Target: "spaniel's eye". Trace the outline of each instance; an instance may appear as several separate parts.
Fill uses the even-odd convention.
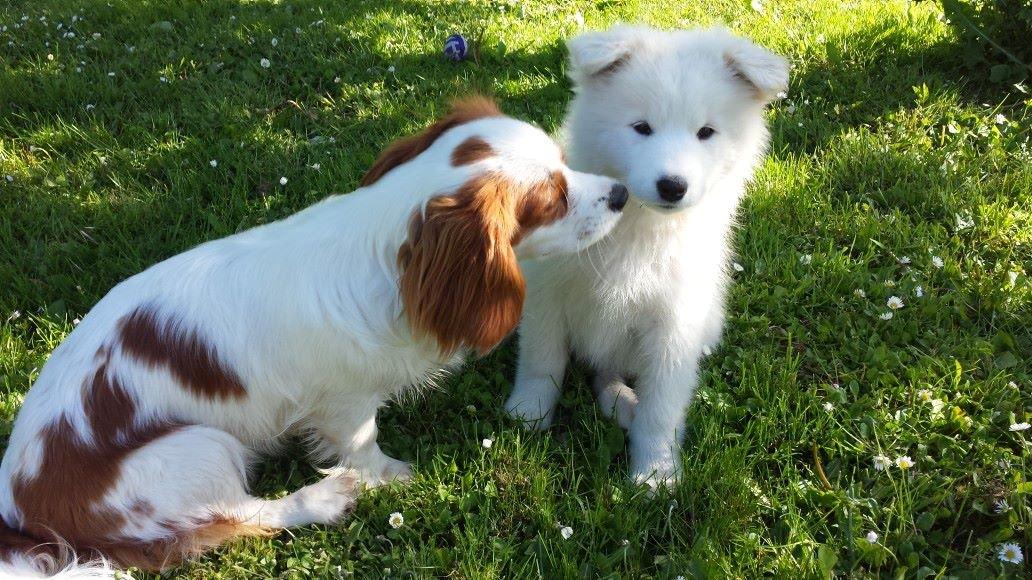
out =
[[[697,138],[701,140],[706,140],[713,136],[716,132],[712,127],[704,126],[698,130],[697,134]]]
[[[631,127],[639,134],[645,136],[651,135],[654,132],[648,122],[644,121],[639,121],[632,124]]]

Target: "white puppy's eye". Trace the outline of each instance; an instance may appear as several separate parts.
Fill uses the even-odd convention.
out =
[[[646,136],[653,134],[653,130],[647,121],[642,120],[631,124],[631,127],[639,134]]]
[[[713,136],[716,132],[712,127],[708,126],[704,126],[698,130],[697,134],[697,138],[701,140],[706,140]]]

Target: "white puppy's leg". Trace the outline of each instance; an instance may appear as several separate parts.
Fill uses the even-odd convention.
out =
[[[355,473],[347,470],[334,470],[319,481],[304,487],[284,497],[274,500],[267,500],[250,497],[246,498],[229,511],[244,523],[267,528],[286,528],[314,523],[329,524],[339,521],[350,509],[354,504],[357,496],[358,478]]]
[[[610,370],[598,370],[593,383],[593,388],[596,393],[601,411],[608,417],[616,420],[622,428],[629,429],[633,421],[638,403],[638,397],[634,390],[627,386],[620,374]]]
[[[316,447],[314,451],[315,458],[326,460],[335,458],[342,464],[356,469],[362,481],[370,485],[377,485],[394,480],[409,480],[413,474],[408,463],[387,456],[380,448],[377,441],[378,431],[376,420],[377,411],[384,400],[377,394],[339,401],[332,406],[322,406],[310,419],[314,429]]]
[[[523,420],[526,425],[542,430],[550,426],[554,418],[554,409],[559,397],[569,356],[565,330],[560,312],[546,312],[541,300],[534,301],[528,300],[525,306],[524,315],[520,325],[519,354],[514,387],[505,405],[506,410],[511,416]]]
[[[642,375],[637,387],[638,403],[629,431],[631,463],[631,477],[636,481],[646,483],[652,487],[671,485],[677,481],[681,471],[681,444],[683,439],[685,415],[696,386],[699,353],[694,351],[688,356],[683,356],[675,360],[665,357],[658,357]]]

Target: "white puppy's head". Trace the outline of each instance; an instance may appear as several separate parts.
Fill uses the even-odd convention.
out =
[[[767,136],[763,115],[764,107],[787,87],[789,65],[784,58],[720,28],[686,31],[663,31],[645,27],[617,26],[607,31],[586,33],[569,40],[570,64],[569,74],[575,84],[576,97],[571,107],[568,127],[571,161],[578,168],[614,176],[624,182],[641,202],[659,211],[675,212],[698,204],[719,181],[736,171],[746,176],[766,148]]]

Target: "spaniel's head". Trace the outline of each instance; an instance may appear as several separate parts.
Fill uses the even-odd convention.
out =
[[[466,347],[484,355],[513,330],[521,315],[525,289],[517,259],[578,252],[604,237],[617,222],[628,195],[623,185],[604,177],[576,172],[565,166],[560,148],[542,130],[503,115],[492,101],[481,97],[457,102],[450,114],[419,134],[398,141],[385,150],[362,180],[362,186],[377,183],[386,187],[442,184],[411,217],[407,238],[398,251],[401,296],[406,317],[416,332],[434,337],[444,354]]]

